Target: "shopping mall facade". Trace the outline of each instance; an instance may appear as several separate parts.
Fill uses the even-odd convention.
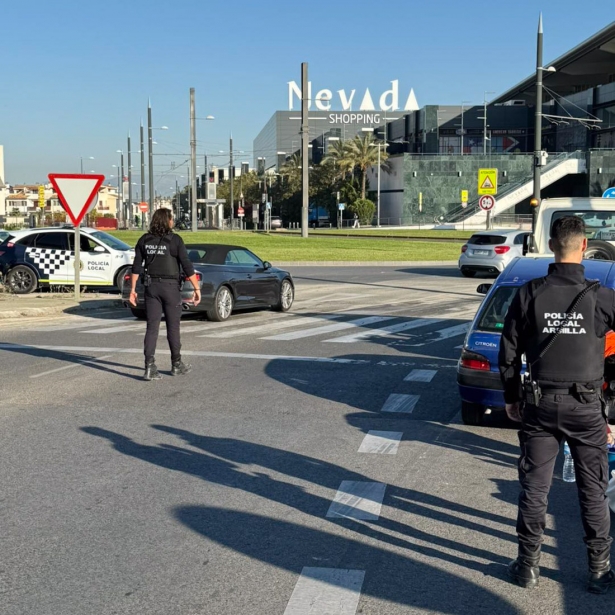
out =
[[[382,224],[405,224],[440,219],[447,221],[471,217],[477,200],[477,173],[479,168],[498,168],[498,189],[497,215],[528,213],[532,187],[535,111],[535,73],[484,105],[464,106],[427,105],[419,108],[413,92],[403,94],[398,82],[392,82],[391,90],[380,94],[355,92],[357,112],[348,103],[351,93],[338,90],[339,100],[333,100],[329,90],[313,93],[316,107],[310,110],[310,157],[318,163],[335,139],[348,139],[371,130],[381,139],[385,133],[392,171],[381,173],[380,214]],[[615,185],[615,26],[615,22],[545,66],[556,70],[544,73],[542,147],[549,155],[542,174],[543,197],[568,196],[601,196],[605,189]],[[289,110],[276,112],[254,140],[255,168],[277,170],[300,146],[300,94],[289,86]],[[469,191],[469,208],[461,213],[460,198],[462,189]],[[377,183],[376,168],[369,173],[370,189],[375,189]],[[334,110],[334,102],[343,110]]]

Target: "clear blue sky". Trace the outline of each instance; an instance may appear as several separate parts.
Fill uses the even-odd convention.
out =
[[[300,63],[307,60],[314,89],[357,89],[357,98],[368,86],[373,93],[383,92],[394,78],[400,80],[400,100],[414,87],[419,104],[459,104],[463,99],[481,103],[485,90],[501,93],[533,72],[535,64],[535,35],[539,11],[543,12],[545,35],[545,61],[552,60],[610,23],[608,2],[589,0],[519,0],[513,3],[496,0],[458,0],[363,2],[344,0],[234,0],[166,0],[24,0],[4,3],[2,10],[3,33],[2,92],[0,99],[0,142],[5,148],[6,182],[13,183],[45,181],[48,172],[78,172],[82,155],[85,169],[111,175],[130,130],[136,153],[140,118],[146,121],[147,100],[151,98],[155,126],[167,125],[170,130],[155,133],[157,153],[177,153],[176,157],[157,156],[155,162],[157,191],[167,194],[180,172],[163,175],[172,160],[179,165],[189,151],[189,87],[196,87],[197,116],[215,115],[215,121],[197,121],[198,154],[210,153],[210,163],[227,164],[228,136],[232,133],[239,160],[251,160],[252,141],[275,110],[287,109],[287,81],[300,80]]]

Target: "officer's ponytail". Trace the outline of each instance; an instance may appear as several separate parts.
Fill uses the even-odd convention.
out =
[[[150,233],[156,236],[160,236],[161,237],[171,232],[172,210],[165,208],[160,208],[154,212],[150,226]]]

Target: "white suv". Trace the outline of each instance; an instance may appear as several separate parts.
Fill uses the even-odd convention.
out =
[[[37,228],[19,231],[11,231],[9,235],[0,245],[0,273],[10,291],[19,294],[25,294],[35,291],[39,286],[74,285],[75,279],[74,273],[75,259],[74,250],[75,232],[73,227],[67,228]],[[80,228],[80,283],[86,286],[115,286],[121,290],[125,273],[129,273],[135,254],[133,248],[106,232],[91,228]]]

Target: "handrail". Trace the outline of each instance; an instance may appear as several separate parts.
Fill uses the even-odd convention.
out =
[[[454,223],[462,221],[480,212],[480,208],[478,207],[479,197],[473,201],[465,208],[458,206],[448,212],[446,219],[447,223]],[[564,152],[553,156],[545,166],[541,167],[541,175],[563,162],[572,159],[581,159],[585,157],[585,153],[581,150],[577,150],[573,152]],[[528,175],[521,179],[511,183],[507,184],[505,189],[498,194],[498,200],[502,198],[526,184],[532,181],[533,175]]]

